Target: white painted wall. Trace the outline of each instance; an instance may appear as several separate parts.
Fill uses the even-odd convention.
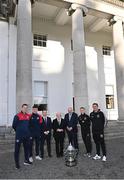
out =
[[[7,119],[8,107],[7,102],[8,98],[7,100],[8,94],[8,23],[1,21],[0,22],[0,125],[3,126],[7,124]]]
[[[114,109],[107,109],[107,118],[111,120],[111,119],[114,120],[118,120],[118,111],[117,96],[116,84],[116,80],[115,65],[114,57],[114,53],[112,50],[111,56],[104,56],[104,64],[105,68],[104,66],[105,74],[105,85],[112,85],[114,88]]]
[[[47,48],[40,48],[34,47],[33,50],[33,81],[37,80],[42,81],[48,81],[48,110],[51,115],[54,116],[57,111],[59,111],[63,113],[66,113],[67,109],[68,106],[72,106],[72,84],[73,78],[72,67],[73,69],[72,63],[72,59],[71,42],[70,44],[71,38],[71,28],[67,26],[58,26],[52,23],[43,23],[39,20],[34,19],[33,24],[33,31],[34,33],[43,34],[47,34],[48,36],[48,44]]]
[[[8,120],[7,125],[10,126],[12,124],[13,118],[16,112],[16,42],[17,34],[17,30],[16,26],[15,26],[12,21],[12,24],[10,21],[9,26],[9,46],[8,55],[9,53],[8,58],[9,58],[8,62],[9,66],[8,73]]]
[[[49,22],[43,22],[39,19],[33,19],[33,33],[42,34],[48,34],[48,44],[47,48],[33,47],[33,65],[32,69],[33,73],[33,81],[48,81],[48,109],[51,116],[53,117],[57,111],[61,111],[63,114],[67,112],[67,107],[72,105],[73,89],[72,85],[73,81],[73,55],[71,49],[71,26],[58,26],[53,23]],[[107,33],[99,32],[95,33],[91,33],[87,31],[85,34],[86,44],[86,52],[87,74],[88,88],[89,102],[90,112],[91,110],[91,105],[94,101],[99,103],[101,108],[107,115],[108,119],[117,119],[117,102],[116,93],[115,70],[112,71],[113,74],[111,82],[114,86],[115,90],[115,109],[106,111],[105,106],[105,84],[110,84],[106,71],[108,59],[112,62],[109,64],[113,70],[114,60],[113,54],[110,58],[102,55],[102,45],[112,45],[112,39],[111,34]],[[16,26],[10,23],[9,27],[7,22],[0,21],[0,113],[0,125],[11,125],[15,113],[16,105],[16,30]],[[83,103],[82,106],[86,106]]]
[[[48,108],[50,114],[55,114],[56,111],[61,111],[62,113],[66,112],[68,106],[72,105],[72,97],[73,91],[72,87],[73,79],[73,55],[70,49],[71,31],[71,26],[58,26],[52,23],[48,22],[43,22],[38,19],[33,19],[33,32],[40,34],[48,34],[48,48],[41,48],[33,47],[33,80],[48,81]],[[104,59],[107,58],[102,55],[102,45],[112,46],[112,37],[110,33],[101,32],[93,33],[86,31],[85,35],[86,41],[86,52],[87,74],[88,87],[89,103],[89,113],[92,109],[91,106],[93,102],[98,102],[101,110],[105,113],[107,117],[110,110],[106,110],[105,93],[105,85],[107,82],[105,78]],[[113,119],[113,115],[109,115],[109,119]],[[117,116],[117,108],[114,111]],[[113,59],[114,61],[114,57],[110,57]],[[83,103],[82,106],[86,106]]]
[[[16,26],[13,25],[3,21],[0,21],[0,126],[10,126],[12,123],[13,117],[15,113],[15,109],[16,101],[15,96],[16,98]]]

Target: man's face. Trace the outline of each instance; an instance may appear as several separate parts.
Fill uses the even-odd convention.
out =
[[[38,112],[38,108],[32,108],[32,112],[36,114]]]
[[[29,112],[28,111],[28,106],[24,105],[22,108],[22,112],[25,113]]]
[[[81,114],[84,114],[85,113],[85,109],[81,108],[80,111]]]
[[[72,113],[73,109],[72,111],[72,107],[69,107],[68,109],[68,113]]]
[[[43,116],[47,116],[47,111],[44,111],[42,112]]]
[[[92,105],[93,111],[97,112],[98,110],[98,106],[96,105]]]
[[[61,113],[57,112],[59,113],[56,113],[56,117],[57,119],[61,119]]]

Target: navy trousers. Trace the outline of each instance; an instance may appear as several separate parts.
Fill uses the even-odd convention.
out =
[[[19,139],[16,139],[15,142],[15,150],[14,155],[15,163],[18,168],[19,165],[19,157],[21,144],[23,144],[24,151],[24,155],[25,161],[29,161],[29,138],[23,138]]]
[[[30,137],[30,148],[29,152],[30,150],[29,155],[31,158],[33,155],[33,151],[32,153],[33,149],[33,144],[35,141],[35,155],[38,156],[39,154],[39,146],[40,140],[40,136],[36,136],[34,137]]]

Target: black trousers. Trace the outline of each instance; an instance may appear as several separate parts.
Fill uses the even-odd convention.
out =
[[[51,156],[51,134],[45,135],[44,133],[41,137],[40,144],[41,158],[45,157],[44,156],[44,148],[45,140],[47,144],[47,148],[48,156]]]
[[[74,147],[75,149],[79,149],[78,143],[78,139],[77,132],[69,131],[67,131],[68,136],[69,144],[71,143]]]
[[[93,133],[93,138],[96,145],[96,154],[100,155],[100,149],[101,147],[102,151],[103,156],[106,156],[106,147],[104,137],[104,133]]]
[[[16,139],[15,142],[15,148],[14,157],[16,166],[19,166],[19,157],[21,144],[23,144],[24,151],[25,161],[29,161],[29,138],[24,138],[20,139]]]
[[[32,157],[33,155],[33,151],[32,153],[33,149],[33,144],[35,141],[35,155],[38,156],[39,154],[39,148],[40,140],[40,136],[36,136],[34,137],[30,137],[30,146],[29,153],[29,157]]]
[[[91,153],[92,149],[91,136],[92,135],[88,132],[81,131],[83,142],[84,142],[87,153]]]
[[[58,156],[56,157],[63,156],[64,142],[64,135],[62,134],[57,134],[57,136],[56,134],[54,138],[55,138],[56,154]]]

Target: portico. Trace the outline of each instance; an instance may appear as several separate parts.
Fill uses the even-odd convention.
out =
[[[116,85],[114,88],[115,98],[114,96],[115,110],[111,113],[116,113],[117,119],[124,120],[123,109],[124,111],[123,99],[124,95],[123,88],[123,70],[124,62],[123,64],[124,54],[124,36],[122,23],[124,18],[123,3],[122,6],[116,5],[113,9],[113,4],[106,0],[105,1],[79,0],[77,4],[77,0],[49,0],[45,1],[41,0],[36,1],[26,0],[18,0],[16,5],[17,9],[17,16],[10,18],[16,20],[17,24],[17,43],[16,50],[17,48],[16,69],[16,111],[18,111],[22,103],[27,103],[30,107],[34,102],[34,97],[40,101],[40,99],[46,103],[50,114],[54,113],[59,110],[64,114],[68,106],[74,105],[76,111],[78,114],[80,106],[85,106],[88,112],[91,108],[91,103],[95,101],[99,103],[102,110],[106,112],[106,93],[106,80],[104,68],[104,60],[102,52],[102,46],[106,45],[114,47],[114,54],[116,75],[117,93],[116,92]],[[32,34],[47,36],[48,39],[46,48],[32,47],[33,38]],[[47,95],[39,96],[40,92],[35,92],[34,87],[34,82],[39,85],[42,81],[44,92],[47,87],[46,94]],[[9,101],[9,106],[11,106],[12,100],[11,98]],[[106,22],[111,22],[111,26]],[[118,102],[116,102],[116,93]],[[113,84],[109,83],[107,86]],[[0,98],[2,95],[0,92]],[[9,93],[11,92],[11,87]]]

